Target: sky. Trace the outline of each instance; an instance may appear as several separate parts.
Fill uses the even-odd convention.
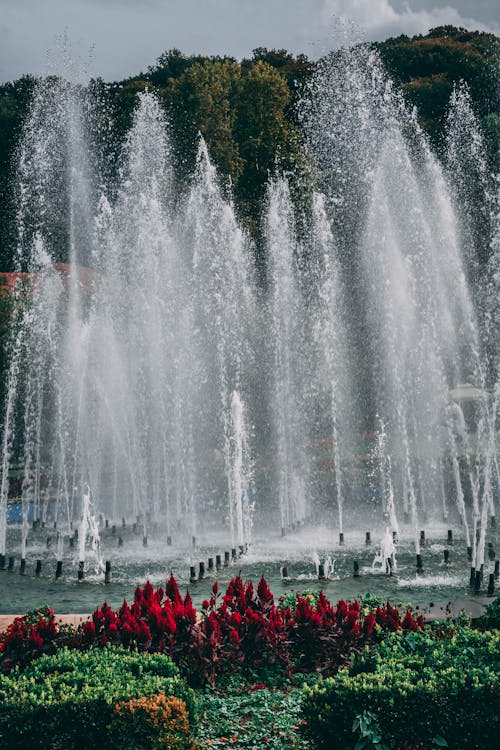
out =
[[[404,33],[410,35],[425,33],[432,27],[448,24],[500,34],[500,4],[497,0],[84,0],[0,0],[0,82],[13,80],[26,73],[37,74],[61,72],[57,50],[64,36],[70,41],[71,54],[90,76],[100,76],[108,81],[119,80],[146,70],[165,50],[175,47],[185,53],[226,54],[240,59],[250,55],[254,47],[285,48],[296,54],[302,52],[314,59],[348,39],[374,41]]]

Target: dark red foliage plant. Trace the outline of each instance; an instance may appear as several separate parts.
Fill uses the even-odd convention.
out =
[[[214,685],[219,673],[243,667],[252,669],[274,664],[284,668],[290,676],[297,671],[333,674],[367,643],[381,638],[386,631],[412,632],[423,627],[423,616],[415,618],[409,610],[403,614],[389,603],[372,611],[363,610],[358,601],[340,601],[334,607],[322,591],[316,599],[298,594],[293,610],[282,602],[277,603],[264,577],[260,579],[256,591],[251,581],[244,582],[240,575],[234,576],[222,595],[215,580],[210,599],[204,599],[200,613],[194,608],[189,591],[183,597],[172,573],[164,588],[154,589],[150,582],[136,588],[131,605],[125,601],[117,611],[105,603],[94,611],[90,620],[75,628],[58,626],[52,610],[47,608],[16,619],[0,637],[0,661],[3,671],[7,672],[17,665],[22,666],[43,653],[50,653],[59,647],[82,648],[121,645],[139,650],[168,654],[189,678]]]

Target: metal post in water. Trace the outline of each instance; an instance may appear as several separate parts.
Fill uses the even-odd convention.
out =
[[[453,532],[450,528],[447,533],[447,541],[448,545],[452,545],[453,543]]]
[[[62,561],[58,560],[60,561],[57,561],[56,566],[55,578],[58,579],[61,577],[62,573]]]
[[[42,567],[42,562],[39,558],[36,562],[35,573],[36,577],[38,577],[41,575]]]
[[[208,558],[208,571],[211,572],[214,570],[214,561],[213,557],[209,557],[211,558]]]
[[[481,585],[481,572],[480,570],[476,570],[475,576],[474,587],[474,591],[476,591],[476,592],[480,591]]]
[[[8,571],[11,572],[13,571],[14,567],[14,563],[15,561],[13,556],[10,556],[8,560]]]
[[[476,572],[475,567],[471,567],[470,572],[470,576],[469,585],[472,589],[474,587],[475,581],[475,574]]]
[[[323,563],[319,563],[318,568],[318,580],[325,580],[325,572],[324,565]]]
[[[224,567],[225,567],[229,566],[230,560],[230,553],[229,551],[225,551],[224,554]]]
[[[417,573],[423,573],[424,569],[423,565],[422,556],[421,554],[417,554],[416,557],[416,567]]]
[[[366,546],[372,545],[371,544],[371,532],[367,531],[365,537],[365,542]]]
[[[341,532],[339,534],[339,546],[343,546],[344,544],[344,534],[345,533]]]
[[[195,583],[197,579],[196,578],[196,570],[194,566],[190,566],[190,581],[191,583]]]
[[[84,580],[85,575],[84,566],[84,561],[79,561],[78,572],[78,581],[80,581]]]
[[[450,552],[448,549],[444,549],[443,554],[444,552],[444,562],[445,564],[449,564],[449,556]]]
[[[495,582],[494,584],[495,578],[494,573],[490,573],[489,576],[488,586],[487,591],[487,595],[491,597],[494,595],[495,587]]]
[[[353,577],[358,577],[360,576],[359,567],[359,562],[355,560],[353,564]]]
[[[112,580],[111,562],[106,560],[105,565],[105,576],[104,580],[105,584],[111,584]]]
[[[24,558],[22,558],[20,564],[20,575],[25,576],[26,574],[26,559]]]
[[[216,557],[216,569],[219,570],[222,566],[222,558],[220,554],[217,554]]]
[[[205,574],[205,563],[204,561],[200,561],[199,564],[199,580],[203,579]]]

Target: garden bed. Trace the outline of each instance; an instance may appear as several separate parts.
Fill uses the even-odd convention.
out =
[[[211,595],[197,612],[188,593],[183,597],[172,575],[164,588],[137,587],[132,601],[115,610],[105,603],[85,622],[60,624],[49,607],[16,619],[0,637],[0,694],[4,707],[0,724],[0,738],[6,747],[76,748],[82,737],[92,736],[92,746],[112,748],[118,731],[131,738],[139,733],[130,748],[179,747],[287,748],[348,747],[369,747],[428,750],[442,746],[494,749],[500,725],[500,601],[496,599],[477,628],[472,628],[467,618],[427,626],[421,614],[367,597],[360,601],[331,603],[322,591],[275,598],[263,577],[256,587],[236,576],[222,595],[215,582]]]

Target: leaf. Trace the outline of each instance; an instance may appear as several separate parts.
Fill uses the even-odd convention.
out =
[[[446,739],[438,735],[433,738],[433,744],[439,747],[448,747],[448,743],[447,743]]]

